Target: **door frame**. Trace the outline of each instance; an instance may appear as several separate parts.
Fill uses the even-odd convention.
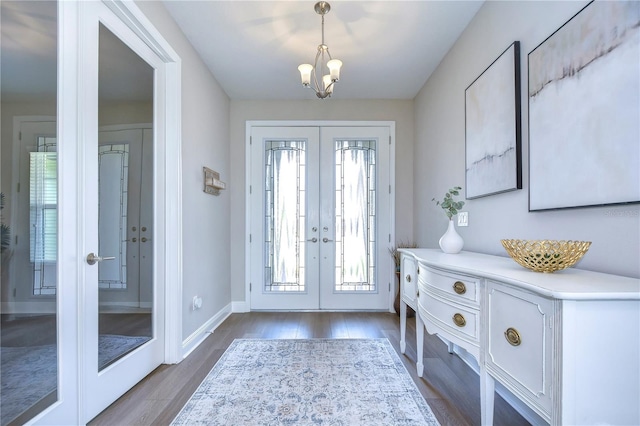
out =
[[[58,1],[58,87],[57,91],[58,183],[58,231],[59,235],[58,256],[57,334],[58,338],[58,400],[32,420],[31,424],[85,424],[89,419],[84,418],[84,393],[89,391],[83,387],[84,355],[84,333],[81,315],[85,312],[84,276],[86,249],[83,242],[83,192],[85,140],[93,118],[86,112],[93,110],[92,102],[97,106],[97,98],[86,98],[84,89],[89,72],[86,41],[82,36],[88,24],[84,11],[85,2]],[[182,299],[182,227],[181,130],[181,59],[134,2],[118,0],[100,0],[110,11],[143,42],[157,54],[163,64],[163,77],[156,82],[156,92],[160,99],[158,114],[163,114],[166,126],[155,130],[154,136],[165,141],[164,157],[158,159],[165,171],[162,183],[164,187],[161,214],[164,237],[175,243],[163,247],[165,258],[174,260],[163,265],[165,284],[164,324],[165,332],[164,363],[175,363],[181,361],[182,317],[182,304],[174,301]]]
[[[396,193],[395,184],[395,139],[396,135],[395,126],[395,121],[350,121],[328,120],[247,120],[245,126],[245,247],[245,269],[244,273],[245,279],[245,305],[250,312],[251,308],[251,259],[250,255],[251,231],[250,199],[251,195],[251,136],[253,127],[372,127],[388,127],[390,136],[389,165],[390,196],[393,201]],[[395,240],[395,202],[391,202],[389,212],[390,228],[389,245]],[[395,265],[390,269],[389,284],[392,290],[395,286]],[[391,290],[388,305],[388,312],[395,312],[393,305],[393,292]],[[393,261],[390,255],[388,261]]]

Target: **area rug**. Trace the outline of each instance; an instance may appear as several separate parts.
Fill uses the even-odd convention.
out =
[[[438,425],[436,418],[409,375],[402,362],[387,339],[303,339],[285,340],[235,339],[174,420],[171,425],[330,425],[334,426],[375,425]]]
[[[57,388],[57,358],[56,345],[44,345],[40,346],[14,347],[0,347],[0,379],[1,383],[0,414],[1,425],[5,425]],[[99,364],[101,368],[120,356],[147,341],[149,337],[136,337],[116,335],[99,335]]]

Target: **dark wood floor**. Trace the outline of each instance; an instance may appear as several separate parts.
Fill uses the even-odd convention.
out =
[[[168,425],[173,419],[233,340],[237,338],[388,338],[405,364],[410,374],[442,425],[480,425],[479,377],[459,357],[448,353],[445,344],[437,337],[426,335],[424,352],[425,378],[418,378],[415,372],[416,355],[415,340],[415,319],[408,319],[406,355],[399,354],[399,319],[397,315],[385,313],[254,313],[232,314],[189,356],[178,365],[162,365],[89,423],[94,426],[105,425]],[[494,425],[511,426],[530,424],[496,394]]]

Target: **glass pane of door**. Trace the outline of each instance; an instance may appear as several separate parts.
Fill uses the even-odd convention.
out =
[[[2,63],[0,105],[2,116],[1,149],[2,172],[0,196],[1,234],[1,298],[2,308],[0,316],[0,425],[23,424],[58,400],[59,340],[57,331],[58,201],[57,135],[56,129],[58,4],[54,1],[4,1],[0,2],[1,54]]]
[[[265,292],[305,292],[305,234],[306,220],[305,202],[306,198],[305,181],[306,174],[305,165],[306,141],[266,141],[265,146],[265,241]]]
[[[375,140],[335,140],[335,191],[336,195],[335,210],[336,218],[335,247],[336,257],[335,268],[336,272],[334,285],[336,291],[367,292],[376,291],[375,267],[376,263],[375,249],[376,241],[376,161]]]
[[[98,263],[99,308],[98,369],[102,370],[152,338],[153,261],[153,161],[144,161],[143,158],[153,158],[152,132],[144,132],[144,127],[150,128],[153,121],[153,91],[154,69],[104,26],[100,23],[99,38],[99,121],[100,131],[98,153],[98,240],[99,254],[104,260]]]

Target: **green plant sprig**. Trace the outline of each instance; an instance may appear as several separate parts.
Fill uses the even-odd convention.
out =
[[[453,197],[459,195],[462,188],[457,186],[448,190],[444,197],[442,201],[437,200],[434,198],[431,200],[433,201],[444,210],[447,217],[451,220],[453,216],[457,214],[460,209],[464,206],[465,202],[463,201],[455,201]]]

